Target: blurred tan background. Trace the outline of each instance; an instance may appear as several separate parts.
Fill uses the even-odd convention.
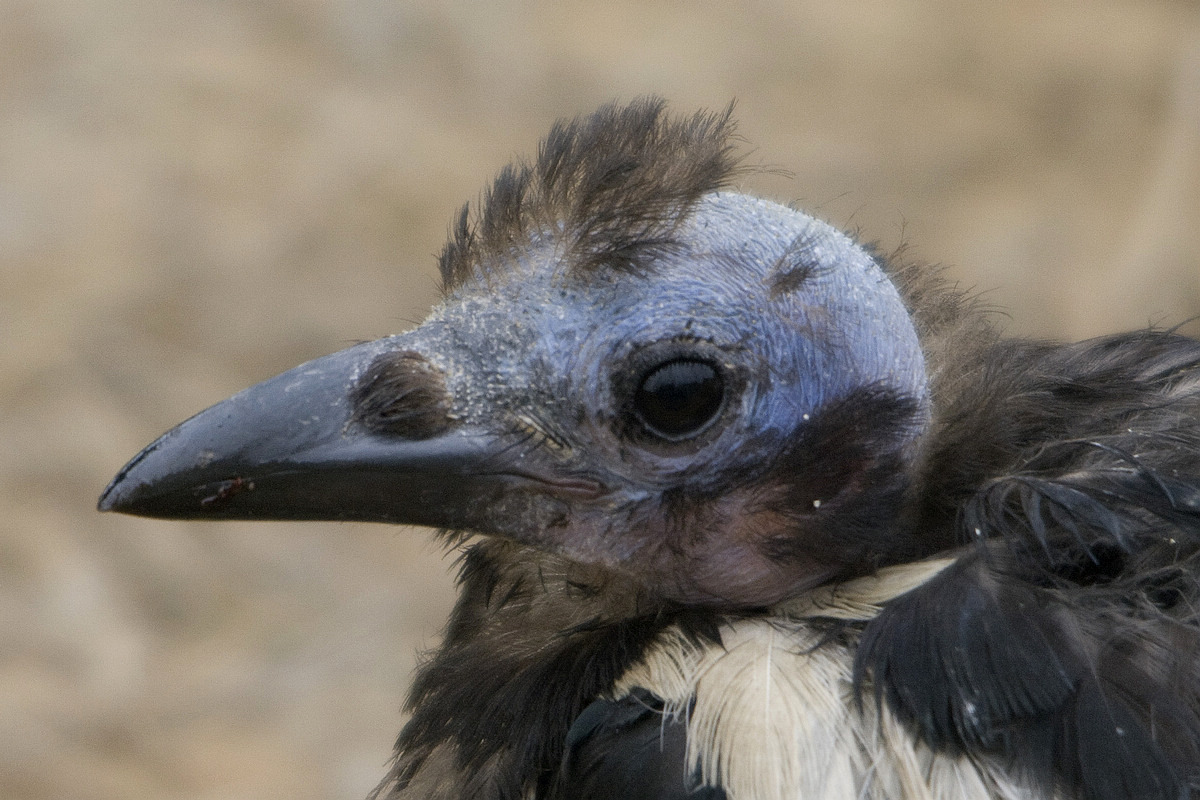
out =
[[[1192,0],[1033,2],[872,1],[463,3],[438,1],[0,0],[0,796],[9,800],[143,798],[361,798],[383,773],[417,649],[434,643],[452,597],[451,564],[422,532],[377,526],[177,524],[96,515],[93,502],[113,472],[162,430],[242,387],[314,356],[411,326],[435,299],[434,259],[454,210],[515,154],[529,153],[552,120],[615,99],[660,92],[681,112],[736,99],[752,161],[792,172],[746,179],[745,188],[803,206],[890,248],[906,240],[917,258],[948,264],[953,276],[1008,312],[1012,332],[1073,338],[1151,323],[1170,326],[1200,314],[1200,7]]]

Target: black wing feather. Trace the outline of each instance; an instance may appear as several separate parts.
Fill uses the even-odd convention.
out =
[[[1200,789],[1200,343],[1171,333],[1150,331],[1061,346],[1010,342],[997,346],[977,372],[978,383],[944,406],[927,468],[923,526],[954,526],[961,542],[976,542],[979,549],[925,585],[893,602],[866,627],[855,670],[858,686],[872,689],[932,747],[946,753],[990,753],[1048,792],[1092,800],[1174,800]]]
[[[688,800],[725,800],[727,794],[720,788],[700,786],[695,774],[688,770],[686,756],[686,724],[684,720],[664,713],[662,701],[645,690],[636,690],[620,700],[597,700],[587,707],[572,725],[567,737],[567,747],[556,790],[552,796],[554,800]]]

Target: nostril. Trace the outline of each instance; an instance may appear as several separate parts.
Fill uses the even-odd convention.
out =
[[[420,353],[413,351],[400,351],[382,354],[374,360],[358,380],[350,398],[354,408],[352,419],[371,430],[415,440],[430,438],[446,431],[450,426],[450,396],[446,387],[443,373]]]

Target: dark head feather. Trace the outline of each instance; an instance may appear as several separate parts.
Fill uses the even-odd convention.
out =
[[[469,205],[464,206],[438,264],[446,291],[509,260],[513,254],[534,246],[550,245],[573,270],[589,270],[601,265],[622,270],[640,270],[660,252],[673,246],[672,231],[699,198],[728,184],[739,168],[733,145],[732,104],[720,113],[700,112],[682,119],[666,115],[666,101],[653,96],[625,105],[610,104],[589,115],[555,123],[532,163],[520,159],[502,170],[473,214]]]

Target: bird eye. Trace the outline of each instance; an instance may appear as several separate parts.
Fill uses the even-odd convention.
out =
[[[667,440],[679,440],[700,432],[716,417],[722,406],[725,392],[724,381],[715,367],[708,362],[688,359],[676,359],[658,365],[647,372],[642,378],[633,398],[633,410],[649,431]]]

